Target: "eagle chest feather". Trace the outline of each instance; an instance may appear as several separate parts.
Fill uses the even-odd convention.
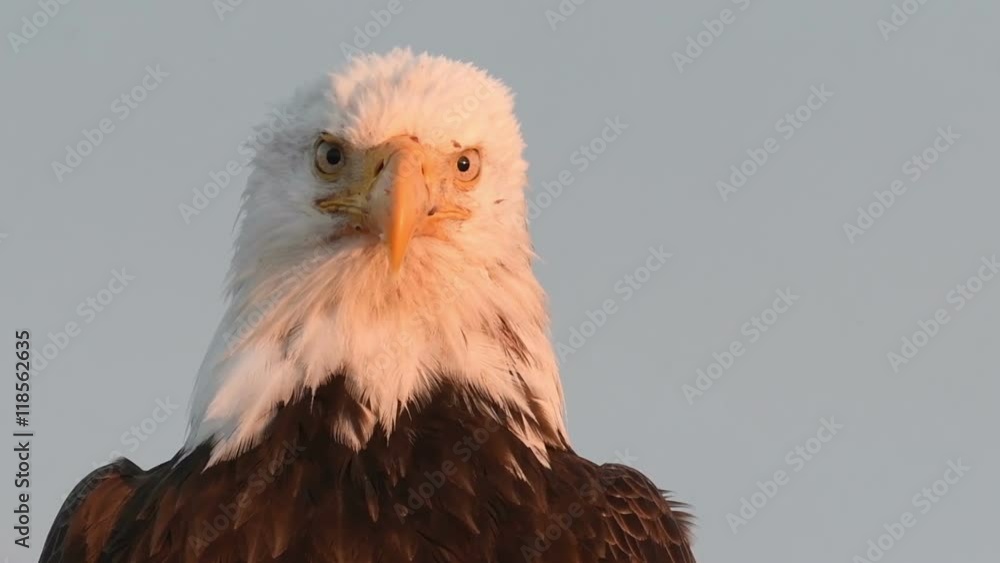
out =
[[[345,416],[362,416],[363,410],[344,388],[343,378],[335,378],[316,393],[280,407],[262,441],[238,457],[204,469],[211,453],[208,445],[144,473],[131,464],[119,464],[110,476],[106,468],[92,491],[113,485],[118,494],[117,510],[102,510],[103,529],[85,499],[77,508],[67,527],[86,528],[104,538],[70,535],[63,546],[64,556],[41,561],[252,562],[373,562],[654,561],[688,561],[676,554],[687,554],[685,521],[641,474],[623,466],[597,466],[566,450],[551,450],[548,468],[497,417],[472,405],[482,405],[484,399],[456,387],[442,387],[423,405],[411,406],[388,434],[378,430],[359,453],[333,439]],[[94,551],[93,545],[104,545],[103,555]]]

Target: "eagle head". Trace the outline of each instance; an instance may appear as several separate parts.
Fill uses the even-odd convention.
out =
[[[193,401],[189,448],[212,440],[216,460],[231,457],[257,442],[278,405],[315,390],[333,377],[346,377],[347,388],[364,408],[343,421],[337,437],[352,448],[362,448],[374,432],[390,432],[399,413],[426,398],[442,382],[457,383],[485,396],[504,419],[517,421],[517,433],[542,457],[547,444],[565,442],[561,389],[551,344],[544,294],[531,269],[533,255],[526,217],[524,144],[508,87],[473,65],[397,48],[388,54],[356,56],[341,70],[299,90],[280,111],[284,117],[261,127],[254,150],[253,167],[243,199],[240,227],[229,282],[231,305],[200,370]]]

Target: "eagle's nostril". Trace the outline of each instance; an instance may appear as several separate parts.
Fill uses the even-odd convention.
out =
[[[378,176],[384,168],[385,166],[385,161],[383,160],[379,162],[374,171],[374,176]]]

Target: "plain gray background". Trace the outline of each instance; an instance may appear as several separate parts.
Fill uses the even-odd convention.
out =
[[[30,328],[36,352],[71,321],[81,328],[33,380],[32,550],[12,545],[14,442],[2,447],[4,553],[14,562],[34,561],[61,500],[83,475],[118,451],[147,468],[171,456],[183,442],[188,397],[197,368],[223,310],[221,293],[244,171],[187,224],[177,209],[231,161],[243,161],[237,149],[270,106],[307,80],[343,65],[342,45],[356,42],[356,27],[377,31],[363,51],[405,46],[474,61],[514,88],[528,148],[533,201],[546,206],[531,222],[540,259],[536,270],[551,297],[554,341],[566,343],[609,298],[617,311],[562,362],[571,432],[578,452],[599,461],[626,460],[693,505],[698,521],[696,552],[700,561],[850,562],[908,511],[916,519],[881,561],[992,563],[999,490],[997,354],[1000,277],[991,280],[959,311],[947,296],[1000,249],[998,165],[1000,113],[1000,6],[994,2],[737,0],[646,2],[582,1],[564,21],[550,22],[546,10],[560,10],[556,0],[479,3],[408,0],[386,26],[371,23],[391,2],[245,1],[220,17],[208,2],[70,1],[15,52],[9,34],[2,50],[1,227],[3,347],[13,351],[15,329]],[[950,320],[896,373],[887,357],[941,308]],[[115,125],[99,146],[59,182],[51,167],[105,118]],[[778,148],[743,187],[723,201],[717,186],[772,136]],[[898,179],[907,188],[864,234],[850,241],[843,228]],[[745,351],[704,394],[688,402],[684,389],[736,340]],[[902,166],[949,127],[960,136],[915,182]],[[741,329],[787,288],[800,298],[756,341]],[[148,64],[170,74],[123,120],[111,104],[141,83]],[[733,530],[732,517],[779,470],[789,478],[753,517]],[[813,86],[834,94],[787,140],[778,121],[808,102]],[[0,8],[0,31],[17,33],[39,8],[35,0],[6,0]],[[730,23],[681,71],[674,57],[728,9]],[[595,140],[614,117],[629,126],[584,170],[575,151]],[[673,256],[628,297],[617,288],[660,246]],[[919,496],[959,460],[972,468],[925,512]],[[894,5],[915,12],[885,38],[878,20],[891,21]],[[539,194],[564,170],[574,179],[553,200]],[[8,379],[1,427],[14,431],[12,377]],[[121,269],[134,278],[119,294],[100,293]],[[825,444],[814,440],[824,418],[844,427]],[[796,461],[795,447],[814,447],[809,462]],[[85,301],[113,297],[99,313]]]

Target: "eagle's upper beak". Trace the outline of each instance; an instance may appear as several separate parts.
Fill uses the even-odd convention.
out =
[[[469,210],[463,207],[436,200],[431,189],[440,185],[446,166],[445,156],[424,146],[414,138],[400,135],[366,151],[362,177],[357,186],[344,193],[317,201],[317,206],[324,211],[349,213],[379,234],[388,247],[389,261],[392,271],[399,271],[411,240],[419,234],[434,234],[434,226],[443,220],[469,218]]]

